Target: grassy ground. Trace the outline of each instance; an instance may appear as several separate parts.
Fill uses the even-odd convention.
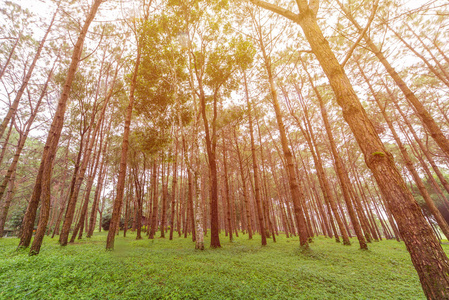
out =
[[[425,299],[416,274],[404,245],[395,241],[384,241],[369,245],[370,251],[358,250],[357,240],[353,240],[353,245],[348,247],[337,244],[332,240],[321,237],[316,238],[309,252],[300,252],[298,238],[279,237],[277,243],[270,242],[268,246],[261,248],[258,235],[250,242],[244,234],[231,243],[225,236],[221,235],[222,249],[197,251],[190,239],[176,238],[172,241],[161,239],[136,241],[132,232],[127,238],[117,237],[114,251],[104,251],[106,234],[98,233],[93,237],[61,248],[55,239],[46,238],[39,255],[30,257],[27,251],[14,251],[19,241],[14,238],[0,239],[0,299],[408,299]],[[449,245],[444,245],[445,252],[449,252]]]

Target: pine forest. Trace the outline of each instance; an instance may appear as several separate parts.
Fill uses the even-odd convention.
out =
[[[449,299],[449,21],[449,1],[441,0],[0,0],[0,299]]]

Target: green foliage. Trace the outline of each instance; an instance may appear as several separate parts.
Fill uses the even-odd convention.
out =
[[[112,216],[109,212],[108,214],[104,215],[103,216],[101,222],[101,227],[102,225],[103,230],[108,231],[109,229],[110,224]],[[122,217],[120,220],[120,225],[119,223],[120,229],[122,229],[124,228],[124,220]]]
[[[9,219],[7,223],[6,224],[6,228],[8,228],[12,230],[17,231],[19,230],[22,224],[22,221],[25,213],[25,209],[19,210],[20,209],[16,209],[9,214]]]
[[[101,221],[101,225],[103,229],[104,230],[109,230],[109,228],[112,216],[111,214],[107,214],[103,216],[102,217]]]
[[[168,145],[169,145],[170,139],[169,135],[162,133],[158,131],[154,128],[146,127],[138,128],[131,133],[130,140],[130,144],[132,149],[143,153],[149,155],[154,155],[162,149]]]
[[[360,251],[354,242],[353,246],[345,247],[329,239],[318,236],[309,251],[300,251],[297,238],[279,237],[277,242],[261,248],[259,237],[249,240],[243,234],[233,242],[223,242],[223,249],[196,251],[190,239],[179,238],[147,240],[135,240],[135,233],[128,232],[128,238],[116,237],[115,251],[104,251],[106,233],[98,233],[92,238],[64,247],[59,246],[56,239],[46,238],[39,256],[28,256],[27,251],[15,252],[18,240],[14,238],[0,239],[0,299],[7,299],[425,299],[415,272],[404,244],[393,241],[386,241],[370,244],[370,251]],[[448,245],[442,245],[448,253]]]

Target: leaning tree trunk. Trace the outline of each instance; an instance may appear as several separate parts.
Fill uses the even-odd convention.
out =
[[[82,163],[78,174],[76,178],[75,184],[71,193],[68,200],[67,208],[63,224],[59,240],[61,246],[67,245],[69,233],[71,227],[80,189],[88,166],[96,138],[102,123],[103,118],[110,98],[111,91],[106,98],[98,121],[91,135],[87,135],[89,139],[84,153]],[[93,126],[95,118],[94,119],[95,114],[92,114],[92,118],[89,127],[89,132]],[[113,82],[112,86],[113,88],[114,84]],[[109,90],[112,91],[112,88]]]
[[[449,193],[449,184],[441,172],[439,168],[434,160],[432,156],[429,152],[426,147],[423,143],[419,138],[415,130],[405,114],[394,98],[393,104],[402,117],[405,123],[409,129],[411,134],[413,135],[413,137],[432,167],[432,168],[443,186],[447,193]],[[389,92],[390,96],[394,96],[393,95],[389,89],[387,91]]]
[[[69,161],[68,157],[71,140],[71,137],[70,137],[67,144],[64,161],[65,161],[64,166],[64,171],[62,179],[63,185],[62,183],[61,189],[59,195],[59,210],[57,213],[57,218],[55,222],[54,229],[51,238],[54,238],[55,235],[59,235],[60,225],[64,211],[66,203],[66,200],[70,191],[70,190],[67,191],[67,195],[65,195],[66,191],[65,192],[65,187],[68,170],[68,165]]]
[[[100,154],[102,146],[103,139],[102,137],[104,133],[100,132],[100,136],[101,135],[98,147],[94,152],[94,156],[92,161],[86,186],[84,203],[83,204],[80,217],[77,225],[76,225],[71,238],[70,243],[74,243],[77,233],[78,235],[78,239],[81,239],[84,228],[84,220],[86,220],[88,212],[88,205],[93,184],[96,172],[99,164]],[[103,123],[100,119],[100,123],[103,131]]]
[[[105,164],[107,150],[109,145],[109,133],[106,138],[106,142],[102,152],[102,158],[98,176],[96,189],[95,191],[94,200],[92,205],[91,212],[89,220],[89,228],[87,234],[87,238],[92,237],[94,231],[97,215],[98,205],[101,194],[103,187],[103,183],[107,172],[107,168]],[[111,128],[112,120],[110,120],[108,128],[108,134]],[[100,219],[100,225],[101,223],[101,217]]]
[[[142,185],[138,177],[139,173],[137,167],[135,167],[134,172],[134,185],[136,196],[135,214],[136,218],[135,223],[136,221],[136,240],[138,240],[142,239],[141,233],[142,225],[142,210],[143,204]]]
[[[3,66],[2,70],[0,72],[0,79],[2,78],[5,73],[10,62],[15,52],[15,50],[19,42],[22,35],[22,32],[20,32],[18,37],[17,37],[11,50],[10,51],[7,59]]]
[[[7,148],[13,127],[14,127],[15,118],[14,115],[11,119],[9,128],[6,136],[5,137],[4,142],[3,140],[2,150],[0,153],[0,165],[1,165],[5,156]]]
[[[107,238],[106,249],[111,251],[114,247],[115,233],[119,225],[124,192],[125,181],[127,165],[127,157],[129,142],[130,127],[131,123],[135,89],[137,82],[137,78],[141,57],[141,51],[139,45],[137,48],[137,55],[132,76],[130,90],[129,101],[128,106],[126,111],[123,138],[122,142],[120,166],[116,191],[116,197],[114,200],[113,209],[110,226]]]
[[[270,89],[270,93],[280,136],[282,148],[286,165],[286,169],[289,181],[289,185],[294,208],[295,216],[298,227],[300,240],[300,244],[302,248],[308,248],[308,237],[307,226],[301,203],[304,199],[304,196],[298,183],[294,166],[293,156],[291,151],[289,148],[287,137],[282,114],[279,104],[277,93],[272,72],[271,61],[266,52],[260,25],[258,27],[258,40],[260,48],[262,52],[264,64],[268,77],[268,81]]]
[[[9,208],[11,204],[13,196],[15,190],[14,186],[15,176],[15,172],[14,172],[9,179],[9,185],[5,200],[0,208],[0,238],[2,238],[4,233],[4,228]]]

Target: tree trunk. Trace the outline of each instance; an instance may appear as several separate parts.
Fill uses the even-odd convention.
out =
[[[245,176],[244,171],[243,164],[237,138],[236,132],[234,129],[234,137],[236,146],[237,156],[238,157],[240,173],[242,181],[242,191],[244,199],[246,216],[247,221],[246,228],[248,232],[249,238],[250,239],[252,239],[252,228],[251,221],[250,206],[249,199],[247,193],[247,189]]]
[[[228,230],[229,238],[232,243],[233,240],[233,233],[231,217],[231,210],[232,210],[230,202],[229,180],[228,177],[227,161],[226,150],[226,143],[224,133],[223,136],[223,164],[224,174],[225,196],[225,201],[224,205],[226,206],[226,221]]]
[[[401,108],[395,100],[396,100],[393,96],[393,95],[389,89],[387,89],[387,90],[394,101],[392,101],[395,107],[402,117],[405,123],[409,129],[420,148],[432,167],[436,174],[447,193],[449,193],[449,184],[439,169],[439,168],[434,160],[432,156],[427,149],[427,148],[419,138],[415,130],[405,114]]]
[[[252,110],[247,87],[246,74],[244,72],[245,93],[246,95],[247,111],[249,126],[251,147],[252,159],[253,174],[254,180],[254,189],[255,199],[257,211],[259,222],[259,228],[261,236],[261,243],[263,247],[267,244],[266,237],[262,206],[260,196],[260,190],[259,171],[257,163],[253,129]]]
[[[275,111],[276,119],[280,136],[283,153],[286,165],[286,169],[288,176],[291,195],[294,207],[294,211],[299,232],[300,242],[300,246],[306,250],[308,247],[308,239],[307,226],[302,207],[301,201],[304,201],[304,197],[303,193],[300,189],[296,176],[294,167],[293,156],[289,147],[286,133],[281,110],[280,108],[272,71],[270,58],[267,56],[264,45],[260,25],[258,31],[258,41],[262,52],[265,68],[268,76],[268,80],[273,107]]]
[[[192,241],[196,243],[196,227],[195,225],[196,223],[194,215],[194,200],[193,202],[194,194],[194,180],[193,176],[192,171],[188,170],[188,217],[189,217],[192,234]],[[198,225],[201,226],[201,224]]]
[[[0,72],[0,79],[1,79],[6,71],[7,68],[10,62],[13,55],[14,55],[15,49],[17,46],[19,42],[22,35],[22,32],[20,32],[18,37],[17,37],[11,50],[10,51],[7,59],[3,66],[2,70]],[[1,164],[1,159],[0,162]]]
[[[162,163],[162,167],[161,165],[162,172],[161,176],[162,184],[162,195],[161,199],[162,203],[161,220],[161,231],[160,236],[161,238],[165,238],[165,232],[166,230],[165,225],[167,217],[167,187],[169,174],[168,172],[169,168],[168,166],[168,162],[164,162],[164,155],[163,153],[161,159]],[[167,173],[165,172],[166,170],[165,164],[167,164]]]
[[[0,166],[3,162],[3,161],[6,151],[8,147],[9,138],[10,138],[13,127],[14,127],[15,118],[14,115],[11,119],[9,129],[5,138],[3,142],[2,150],[0,154]]]
[[[10,176],[9,181],[9,186],[7,194],[5,199],[1,207],[0,214],[0,238],[2,238],[4,233],[4,228],[6,221],[7,216],[11,202],[13,197],[14,191],[15,172]]]
[[[61,234],[59,240],[61,246],[67,245],[68,238],[70,229],[73,219],[73,215],[75,210],[78,197],[81,186],[84,179],[85,173],[88,166],[96,138],[99,131],[102,126],[103,121],[107,106],[112,96],[114,86],[118,71],[117,67],[113,82],[105,99],[102,110],[99,117],[98,121],[93,130],[90,129],[94,126],[95,117],[96,113],[92,113],[89,129],[92,133],[89,139],[87,147],[83,156],[83,159],[78,176],[77,176],[73,191],[70,195],[67,206],[67,210],[63,224]],[[95,99],[95,104],[97,101]]]
[[[134,94],[137,81],[138,70],[140,65],[141,51],[139,44],[137,47],[137,55],[132,76],[130,90],[128,107],[126,111],[124,129],[121,151],[120,167],[116,191],[116,197],[114,200],[113,209],[110,226],[107,238],[106,247],[107,250],[112,250],[114,247],[115,231],[118,229],[119,225],[124,192],[127,163],[127,156],[129,144],[129,137],[134,101]]]
[[[151,227],[148,238],[150,239],[154,239],[154,236],[157,230],[158,205],[158,191],[157,187],[158,169],[156,160],[154,158],[153,163],[152,177],[153,187],[153,201],[151,220]]]
[[[217,137],[215,128],[216,126],[215,122],[217,113],[217,100],[214,95],[214,117],[212,123],[212,133],[210,132],[208,119],[206,113],[206,98],[201,80],[199,76],[197,76],[200,92],[200,108],[204,126],[206,145],[206,150],[208,159],[211,183],[210,186],[210,201],[211,233],[211,241],[210,248],[220,248],[221,246],[219,238],[219,224],[218,201],[218,178],[217,171],[216,148]]]
[[[138,168],[136,165],[134,168],[134,186],[136,194],[136,201],[137,207],[135,207],[136,225],[137,232],[136,236],[136,240],[138,240],[142,239],[141,233],[142,227],[142,221],[143,199],[143,188],[141,183],[139,179],[139,175]]]
[[[173,240],[173,236],[175,221],[174,223],[175,217],[175,210],[176,206],[179,201],[176,201],[177,195],[177,186],[178,160],[178,141],[176,136],[175,143],[175,147],[173,157],[174,155],[173,169],[172,182],[171,203],[170,225],[170,227],[169,240]]]

